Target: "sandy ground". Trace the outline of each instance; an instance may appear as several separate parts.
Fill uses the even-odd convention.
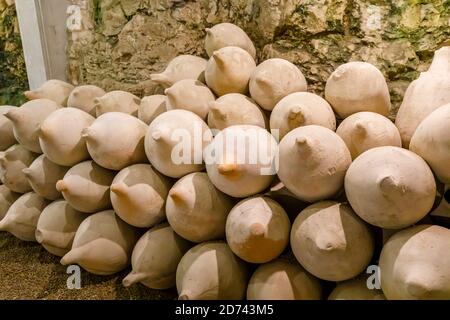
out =
[[[176,298],[176,290],[172,289],[163,291],[153,290],[139,284],[126,288],[122,286],[121,281],[130,270],[125,270],[118,274],[110,276],[95,276],[82,270],[81,289],[77,290],[68,290],[66,283],[68,276],[66,272],[66,267],[59,264],[59,258],[50,254],[37,243],[23,242],[4,232],[0,232],[0,299],[121,299],[140,299],[163,300]]]

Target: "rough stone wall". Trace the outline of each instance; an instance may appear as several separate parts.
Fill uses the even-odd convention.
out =
[[[24,59],[22,49],[19,30],[15,8],[14,0],[0,0],[0,105],[20,105],[25,99],[22,92],[28,88],[28,84]]]
[[[310,91],[321,94],[329,74],[339,65],[352,60],[368,61],[381,69],[388,81],[395,112],[399,105],[407,85],[429,66],[434,50],[445,44],[450,44],[450,0],[242,0],[87,0],[87,4],[83,10],[83,29],[72,33],[69,47],[71,79],[76,83],[91,83],[99,85],[109,90],[122,88],[141,96],[157,93],[161,90],[148,78],[151,73],[163,70],[167,62],[177,55],[184,53],[206,56],[203,47],[204,29],[220,22],[232,22],[242,27],[253,40],[257,48],[259,61],[273,57],[282,57],[298,65],[306,76]],[[74,4],[81,4],[83,0],[73,0]]]

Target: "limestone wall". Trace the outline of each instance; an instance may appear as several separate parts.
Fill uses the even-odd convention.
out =
[[[19,30],[15,8],[13,0],[0,0],[0,105],[20,105],[25,99],[22,92],[28,88],[27,78],[25,64],[23,56]]]
[[[70,63],[70,75],[75,83],[94,83],[108,90],[125,89],[141,96],[155,93],[160,90],[149,78],[150,73],[162,70],[167,62],[177,55],[184,53],[206,56],[203,48],[204,28],[226,21],[236,23],[248,33],[255,43],[260,61],[272,57],[286,58],[299,66],[307,78],[311,91],[322,93],[325,82],[331,71],[341,64],[351,60],[361,60],[370,62],[380,68],[388,80],[394,105],[398,107],[405,89],[410,81],[416,78],[419,72],[427,69],[434,50],[446,43],[450,45],[450,0],[245,0],[87,0],[86,6],[82,8],[83,20],[82,29],[72,33],[69,47]],[[82,4],[83,0],[73,0],[74,4]]]

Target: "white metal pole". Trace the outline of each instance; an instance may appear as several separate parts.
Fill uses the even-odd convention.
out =
[[[16,0],[16,6],[25,60],[30,88],[34,89],[38,87],[47,80],[54,79],[66,80],[67,61],[66,50],[67,45],[66,14],[67,8],[70,4],[70,0]]]
[[[45,57],[44,55],[39,22],[37,12],[40,10],[37,8],[38,2],[34,0],[16,0],[16,7],[21,34],[22,44],[30,89],[35,89],[48,79],[46,67]]]

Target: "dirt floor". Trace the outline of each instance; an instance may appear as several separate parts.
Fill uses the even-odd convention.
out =
[[[82,288],[78,290],[68,290],[66,283],[68,276],[66,272],[66,267],[59,264],[59,258],[50,254],[37,243],[23,242],[4,232],[0,232],[0,299],[67,299],[71,300],[78,299],[139,299],[162,300],[176,298],[176,288],[163,291],[153,290],[139,284],[126,288],[122,286],[121,281],[130,270],[125,270],[119,274],[108,276],[95,276],[82,270],[81,283]]]

